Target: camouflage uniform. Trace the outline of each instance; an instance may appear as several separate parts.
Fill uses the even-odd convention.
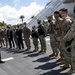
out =
[[[1,35],[1,28],[0,31],[0,44],[1,46],[0,47],[2,47]]]
[[[64,58],[66,58],[68,63],[71,64],[71,70],[68,72],[71,73],[75,72],[75,19],[74,22],[71,27],[70,29],[65,36],[63,40],[64,40],[64,43],[66,43],[64,46],[66,45],[67,46],[65,50],[67,51],[65,51],[67,54],[68,55]]]
[[[30,50],[31,47],[30,40],[31,31],[26,25],[23,29],[24,40],[28,50]]]
[[[66,50],[65,52],[65,47],[63,43],[63,39],[66,34],[70,28],[71,26],[72,21],[70,17],[67,16],[63,21],[62,25],[62,29],[60,30],[62,30],[61,39],[60,45],[62,53],[63,54],[65,59],[64,60],[65,64],[69,65],[69,62],[66,61],[70,60],[70,55]],[[68,58],[67,59],[67,57],[68,57]]]
[[[50,21],[49,25],[48,30],[47,30],[50,36],[50,43],[53,51],[53,55],[55,55],[55,52],[57,55],[57,49],[56,45],[55,41],[56,43],[55,31],[55,20],[51,20],[53,21]]]
[[[1,48],[4,44],[5,47],[4,40],[4,29],[1,29],[0,34],[0,38]]]
[[[7,49],[8,47],[8,41],[7,34],[7,30],[5,28],[4,33],[5,45]]]
[[[33,41],[33,42],[35,49],[34,51],[38,51],[38,33],[35,26],[34,26],[32,30],[32,34],[31,34]]]
[[[17,49],[18,47],[18,43],[16,35],[16,29],[14,29],[13,32],[13,36],[16,46]]]
[[[39,52],[46,52],[46,40],[45,39],[46,31],[43,25],[41,24],[39,24],[38,27],[38,33],[41,46],[41,51]]]
[[[60,57],[64,57],[63,56],[60,46],[61,38],[61,28],[62,20],[59,16],[55,21],[55,26],[56,26],[55,30],[56,42],[56,49],[59,49],[60,51]],[[57,53],[58,55],[58,50]]]

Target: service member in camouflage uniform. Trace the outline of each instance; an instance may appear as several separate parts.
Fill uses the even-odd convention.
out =
[[[60,48],[61,35],[61,29],[62,19],[60,18],[59,11],[55,11],[54,13],[55,21],[55,28],[56,26],[55,30],[56,42],[55,41],[56,45],[57,52],[56,56],[58,56],[58,49],[60,52],[60,59],[64,59],[63,58],[62,52]]]
[[[4,41],[4,29],[2,27],[0,30],[0,41],[1,47],[4,47],[5,46]]]
[[[58,53],[55,42],[56,42],[55,31],[55,20],[53,20],[53,16],[51,15],[52,16],[48,16],[47,20],[48,19],[49,26],[48,27],[47,33],[48,32],[50,36],[50,42],[53,52],[50,56],[53,55],[51,56],[56,56]]]
[[[64,55],[64,59],[63,63],[66,64],[62,67],[69,67],[69,62],[66,61],[71,58],[69,56],[71,55],[69,53],[65,52],[63,44],[63,39],[66,34],[70,28],[71,26],[72,21],[70,17],[68,15],[68,10],[64,8],[63,7],[61,15],[63,20],[62,22],[63,22],[61,26],[62,26],[61,32],[62,31],[61,35],[61,39],[60,46],[62,51]],[[68,59],[66,58],[69,57]]]
[[[14,41],[16,45],[16,49],[20,48],[18,47],[18,43],[16,35],[16,27],[14,27],[13,30],[13,35]]]
[[[7,28],[5,26],[4,31],[4,37],[5,43],[5,47],[8,48],[8,43],[7,32]]]
[[[0,47],[2,47],[1,35],[1,26],[0,29]]]
[[[46,40],[45,39],[46,31],[43,25],[42,24],[41,20],[38,19],[37,21],[38,25],[38,33],[41,46],[41,49],[39,53],[45,53],[46,51]]]
[[[1,31],[2,31],[0,26],[0,45],[1,43],[2,44],[2,40]],[[0,63],[4,63],[4,61],[2,61],[1,56],[1,50],[0,53]],[[2,45],[1,45],[1,46],[2,46]]]
[[[31,31],[28,27],[26,22],[24,22],[24,26],[23,30],[24,40],[27,47],[26,51],[27,50],[30,50],[31,49],[31,45],[30,40]]]
[[[64,42],[64,46],[66,47],[64,47],[66,52],[68,56],[66,57],[67,61],[71,66],[71,69],[67,72],[70,74],[75,73],[75,20],[74,20],[70,29],[65,36],[63,40]]]
[[[31,35],[33,40],[34,48],[35,48],[34,51],[38,51],[38,34],[36,26],[34,26],[32,27],[32,31]]]

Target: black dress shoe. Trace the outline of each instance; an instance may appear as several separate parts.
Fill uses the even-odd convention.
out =
[[[6,63],[4,61],[0,61],[0,63]]]

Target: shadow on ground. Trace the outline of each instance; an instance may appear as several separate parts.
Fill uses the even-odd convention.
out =
[[[51,60],[55,58],[52,58],[48,56],[47,57],[43,57],[38,59],[32,62],[46,62]]]
[[[59,72],[66,70],[64,69],[61,69],[57,70],[52,70],[45,73],[39,74],[37,75],[70,75],[66,73],[61,73]]]
[[[44,64],[34,68],[35,69],[37,69],[48,70],[58,66],[59,64],[56,63],[58,62],[51,62],[53,63],[48,62]]]

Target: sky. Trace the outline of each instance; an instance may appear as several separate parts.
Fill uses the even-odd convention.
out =
[[[25,16],[24,21],[28,21],[29,18],[33,15],[42,10],[45,6],[50,0],[0,0],[0,22],[5,21],[5,23],[13,25],[20,23],[21,23],[21,19],[19,18],[22,14],[23,15]]]

